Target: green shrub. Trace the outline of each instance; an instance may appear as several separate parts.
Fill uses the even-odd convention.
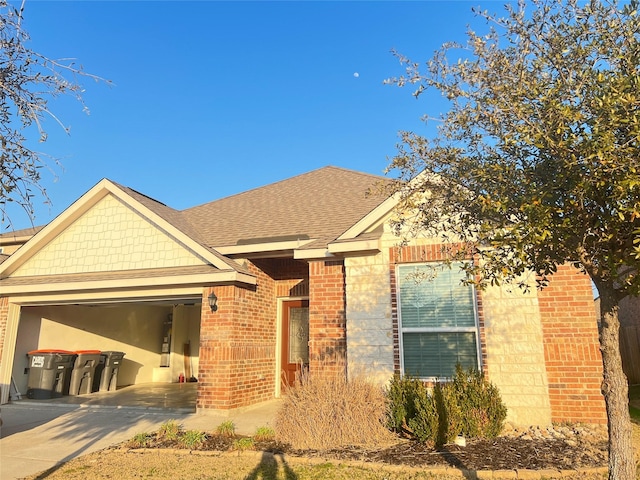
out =
[[[193,449],[198,447],[205,443],[207,437],[206,433],[198,430],[189,430],[184,432],[180,438],[180,444],[187,448]]]
[[[405,420],[412,434],[422,443],[435,443],[438,430],[438,411],[433,397],[423,383],[418,381],[417,384],[408,381],[406,385],[410,390],[410,396],[406,397],[409,403],[404,410],[414,412],[409,416],[407,416]]]
[[[257,428],[255,433],[253,437],[256,441],[269,441],[275,439],[275,431],[270,427],[262,426]]]
[[[129,448],[143,448],[149,446],[153,438],[153,435],[145,432],[146,433],[140,433],[136,434],[133,438],[129,440],[126,444]]]
[[[431,392],[420,382],[421,387],[414,390],[416,385],[412,385],[413,405],[414,415],[408,419],[408,424],[414,436],[423,443],[432,443],[439,446],[452,442],[460,433],[462,422],[462,414],[456,402],[456,398],[452,385],[436,383]]]
[[[498,389],[484,378],[481,373],[473,369],[466,371],[458,364],[455,375],[450,383],[437,383],[430,391],[420,379],[394,376],[387,387],[387,424],[391,430],[398,431],[408,430],[415,438],[424,443],[432,443],[438,446],[451,442],[460,434],[470,438],[492,438],[497,436],[502,430],[506,416],[507,410],[501,399]]]
[[[483,376],[481,372],[474,369],[465,370],[457,364],[455,375],[451,384],[455,392],[456,400],[460,409],[463,413],[461,433],[468,438],[494,438],[498,436],[503,428],[507,413],[507,409],[502,400],[498,389]]]
[[[158,431],[158,437],[163,440],[173,441],[177,440],[182,430],[182,426],[174,420],[168,420],[161,425]]]
[[[408,419],[415,417],[415,399],[421,389],[424,389],[424,385],[419,379],[409,376],[402,376],[395,374],[389,383],[386,393],[387,401],[387,422],[388,426],[392,431],[401,432],[407,428],[408,424]]]
[[[251,450],[254,448],[255,444],[254,440],[252,438],[248,437],[243,437],[245,438],[240,438],[234,441],[233,444],[233,449],[240,451]]]
[[[221,423],[216,429],[216,433],[223,436],[228,437],[233,437],[235,434],[235,425],[232,421],[228,420]]]
[[[461,432],[463,415],[460,407],[452,384],[448,383],[443,384],[437,383],[433,390],[433,397],[438,415],[438,430],[435,440],[435,444],[439,446],[452,442]]]

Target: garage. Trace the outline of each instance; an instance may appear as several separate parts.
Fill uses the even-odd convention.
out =
[[[178,382],[181,376],[186,379],[197,379],[201,307],[200,298],[194,299],[183,298],[131,303],[50,305],[23,306],[20,311],[12,372],[13,388],[26,397],[30,365],[28,352],[42,349],[118,351],[126,353],[118,369],[117,387],[145,384]]]
[[[256,280],[235,262],[226,259],[202,243],[181,216],[161,203],[104,179],[72,205],[55,220],[32,235],[10,255],[0,259],[0,331],[4,331],[1,341],[0,380],[2,386],[0,404],[9,401],[11,390],[26,393],[30,367],[27,352],[42,349],[118,351],[126,353],[116,379],[119,386],[176,383],[181,375],[188,379],[201,377],[201,324],[212,312],[208,298],[220,289],[255,284]],[[214,328],[218,317],[209,320],[210,328]]]

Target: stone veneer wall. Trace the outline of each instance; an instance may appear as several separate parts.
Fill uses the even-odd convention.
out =
[[[551,415],[544,352],[541,320],[535,287],[527,294],[518,290],[512,291],[504,287],[493,287],[477,293],[478,301],[480,349],[483,370],[489,379],[500,389],[503,399],[508,407],[508,420],[518,425],[547,425],[551,423]],[[396,241],[387,236],[386,244],[390,260],[391,296],[390,300],[395,348],[394,356],[395,370],[400,371],[400,356],[398,338],[397,300],[395,296],[395,263],[439,261],[444,259],[442,246],[432,239],[418,239],[410,246],[399,248]]]
[[[486,368],[489,378],[500,390],[503,400],[508,407],[507,420],[517,425],[551,425],[551,414],[543,342],[543,335],[536,288],[534,284],[527,294],[516,287],[488,287],[482,294],[483,303],[486,358]]]
[[[384,384],[394,375],[393,325],[391,315],[389,265],[388,255],[384,252],[374,256],[345,258],[347,304],[346,308],[347,328],[348,376],[363,375],[377,383]]]
[[[9,309],[9,303],[7,297],[0,297],[0,367],[2,366],[2,362],[4,351],[6,333],[7,329]],[[4,398],[3,396],[4,392],[0,392],[0,398]],[[1,386],[4,390],[5,385]],[[0,371],[2,371],[1,367]]]

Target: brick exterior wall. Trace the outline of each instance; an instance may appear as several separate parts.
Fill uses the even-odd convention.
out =
[[[265,401],[274,397],[276,350],[276,318],[275,281],[255,265],[249,264],[250,269],[257,277],[257,287],[252,290],[231,285],[204,288],[201,317],[199,364],[199,379],[197,401],[197,409],[232,409]],[[215,313],[210,311],[207,298],[212,289],[218,298],[218,309]]]
[[[606,412],[603,397],[600,390],[602,379],[602,361],[600,352],[595,309],[590,279],[571,266],[561,266],[553,276],[549,285],[539,293],[539,301],[542,320],[545,358],[547,370],[552,417],[553,421],[571,421],[587,423],[606,423]]]
[[[309,268],[307,262],[291,259],[262,259],[253,261],[255,265],[276,281],[276,297],[308,297],[309,293]]]
[[[346,319],[345,268],[342,260],[322,260],[309,262],[309,301],[310,371],[312,375],[346,375]]]
[[[201,316],[197,409],[231,409],[250,405],[274,398],[276,358],[281,353],[277,351],[277,297],[306,297],[309,292],[309,269],[307,263],[291,259],[264,259],[247,263],[250,270],[257,278],[257,286],[254,290],[231,285],[204,288]],[[218,311],[211,312],[208,303],[208,296],[212,290],[218,298]]]

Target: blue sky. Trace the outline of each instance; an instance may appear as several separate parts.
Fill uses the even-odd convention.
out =
[[[46,224],[104,177],[135,189],[176,209],[191,207],[329,165],[381,175],[396,150],[399,129],[428,133],[420,119],[423,114],[437,115],[443,107],[441,103],[413,99],[411,90],[382,84],[385,78],[403,73],[402,68],[390,52],[392,48],[423,62],[445,41],[463,39],[467,24],[475,22],[471,7],[477,4],[501,12],[502,3],[473,1],[348,2],[148,1],[59,1],[27,0],[24,25],[31,36],[31,48],[51,58],[76,58],[86,71],[113,81],[112,87],[83,78],[84,100],[91,113],[87,116],[73,98],[57,98],[49,106],[72,131],[68,136],[51,119],[45,123],[50,139],[37,148],[60,159],[62,166],[43,171],[43,183],[53,204],[49,206],[37,197],[35,225]],[[10,211],[14,229],[31,226],[28,217],[19,210]]]

